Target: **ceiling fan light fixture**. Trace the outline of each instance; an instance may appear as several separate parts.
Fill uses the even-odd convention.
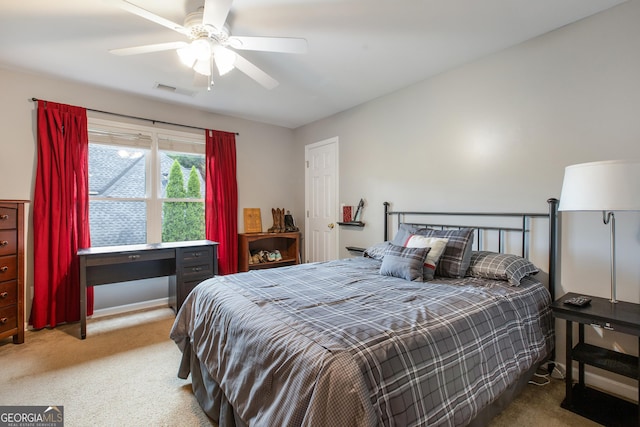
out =
[[[200,60],[206,60],[211,56],[212,52],[210,41],[206,39],[198,39],[191,42],[191,46],[197,59]]]
[[[234,67],[236,59],[236,55],[233,51],[220,47],[214,50],[214,60],[220,76],[224,75],[231,71]]]
[[[187,67],[192,68],[197,60],[194,50],[191,48],[191,44],[182,48],[177,49],[176,51],[181,62]]]
[[[209,77],[209,90],[212,83],[211,76],[217,71],[219,75],[223,75],[236,68],[268,90],[278,87],[278,82],[243,56],[225,48],[270,52],[293,53],[307,53],[307,43],[305,39],[288,37],[232,36],[226,23],[234,0],[199,0],[205,4],[195,12],[187,15],[183,26],[154,14],[135,4],[136,0],[114,0],[120,7],[133,14],[186,36],[191,42],[181,41],[153,44],[121,49],[113,49],[109,52],[120,55],[131,55],[176,49],[181,62],[197,73]]]
[[[188,45],[182,48],[176,50],[181,62],[190,68],[195,66],[198,61],[206,61],[212,55],[210,43],[207,39],[196,39]]]
[[[198,73],[205,76],[211,76],[211,70],[210,61],[208,57],[207,59],[203,60],[202,59],[198,59],[193,67],[193,70]]]

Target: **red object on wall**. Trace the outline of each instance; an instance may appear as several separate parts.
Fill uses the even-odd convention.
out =
[[[351,222],[353,219],[352,215],[353,207],[351,206],[343,206],[343,222]]]

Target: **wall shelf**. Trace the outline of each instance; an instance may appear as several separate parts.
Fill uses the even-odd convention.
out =
[[[358,253],[362,254],[364,253],[366,249],[361,247],[351,246],[346,246],[346,249],[350,252]]]
[[[350,222],[337,222],[338,224],[343,226],[360,227],[364,227],[365,225],[366,224],[360,221],[352,221]]]

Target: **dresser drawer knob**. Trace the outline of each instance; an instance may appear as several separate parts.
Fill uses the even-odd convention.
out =
[[[9,219],[9,215],[7,214],[2,214],[4,215],[0,215],[0,220],[5,220]]]
[[[194,255],[194,257],[199,257],[201,256],[201,252],[195,252]]]
[[[0,324],[6,324],[8,322],[8,318],[4,317],[3,317],[1,318],[0,319]]]
[[[141,255],[129,255],[128,259],[129,258],[131,260],[135,260],[141,257],[139,256]]]
[[[8,297],[8,293],[9,292],[5,291],[1,293],[0,294],[0,298],[4,299]]]
[[[197,272],[201,271],[202,269],[202,267],[194,267],[193,266],[192,271]]]
[[[9,242],[5,240],[1,241],[0,242],[0,246],[7,246]]]
[[[4,266],[0,267],[0,272],[5,272],[10,268],[7,266]]]

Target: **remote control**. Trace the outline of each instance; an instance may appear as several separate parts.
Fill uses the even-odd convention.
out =
[[[576,297],[570,298],[564,301],[564,304],[574,305],[575,306],[582,307],[587,305],[591,302],[591,298],[584,296],[578,296]]]

